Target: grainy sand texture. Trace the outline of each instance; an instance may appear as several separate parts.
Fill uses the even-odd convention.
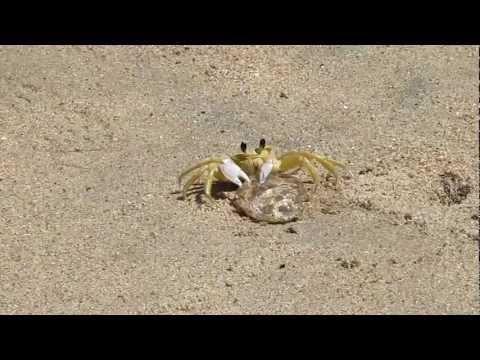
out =
[[[479,165],[478,160],[479,52],[477,46],[1,46],[0,51],[0,314],[479,314]],[[214,186],[218,207],[207,207],[201,187],[185,201],[178,195],[177,177],[182,170],[210,156],[237,153],[243,140],[253,149],[262,137],[282,151],[307,149],[346,163],[347,169],[340,172],[340,184],[335,190],[322,167],[318,167],[322,182],[301,221],[278,225],[255,223],[237,213],[231,203],[232,187]],[[310,189],[309,177],[298,173]]]

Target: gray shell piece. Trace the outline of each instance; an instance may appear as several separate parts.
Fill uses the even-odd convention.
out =
[[[251,177],[251,183],[244,183],[237,191],[236,196],[233,202],[236,208],[242,213],[255,220],[271,223],[285,223],[297,220],[302,216],[305,201],[307,201],[307,194],[304,186],[302,182],[293,176],[279,176],[271,174],[265,184],[260,184],[257,179]]]

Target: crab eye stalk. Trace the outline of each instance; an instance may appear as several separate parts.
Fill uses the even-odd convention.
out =
[[[264,138],[263,137],[260,141],[259,147],[262,149],[265,148],[266,142]]]
[[[241,151],[244,153],[246,153],[247,145],[245,142],[242,142],[240,146],[241,147]]]

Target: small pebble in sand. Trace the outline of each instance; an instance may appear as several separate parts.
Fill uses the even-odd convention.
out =
[[[365,168],[360,170],[358,174],[362,175],[373,171],[373,168],[371,167],[367,167]]]
[[[453,204],[459,204],[464,201],[472,189],[468,179],[464,179],[455,173],[450,171],[446,171],[440,175],[441,189],[438,194],[442,203],[449,206]]]
[[[291,226],[287,228],[286,231],[287,233],[298,234],[298,231],[293,227]]]

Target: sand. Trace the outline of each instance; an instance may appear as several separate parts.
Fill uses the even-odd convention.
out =
[[[0,59],[0,314],[479,314],[479,185],[478,164],[479,50],[470,46],[47,46],[1,46]],[[335,190],[326,179],[326,172],[319,167],[322,183],[302,221],[281,225],[257,224],[237,213],[229,201],[233,191],[216,191],[219,207],[206,206],[201,190],[184,201],[178,198],[176,179],[181,170],[212,155],[236,154],[242,141],[254,148],[262,136],[281,151],[307,149],[346,163],[348,170],[341,172],[341,186]]]

